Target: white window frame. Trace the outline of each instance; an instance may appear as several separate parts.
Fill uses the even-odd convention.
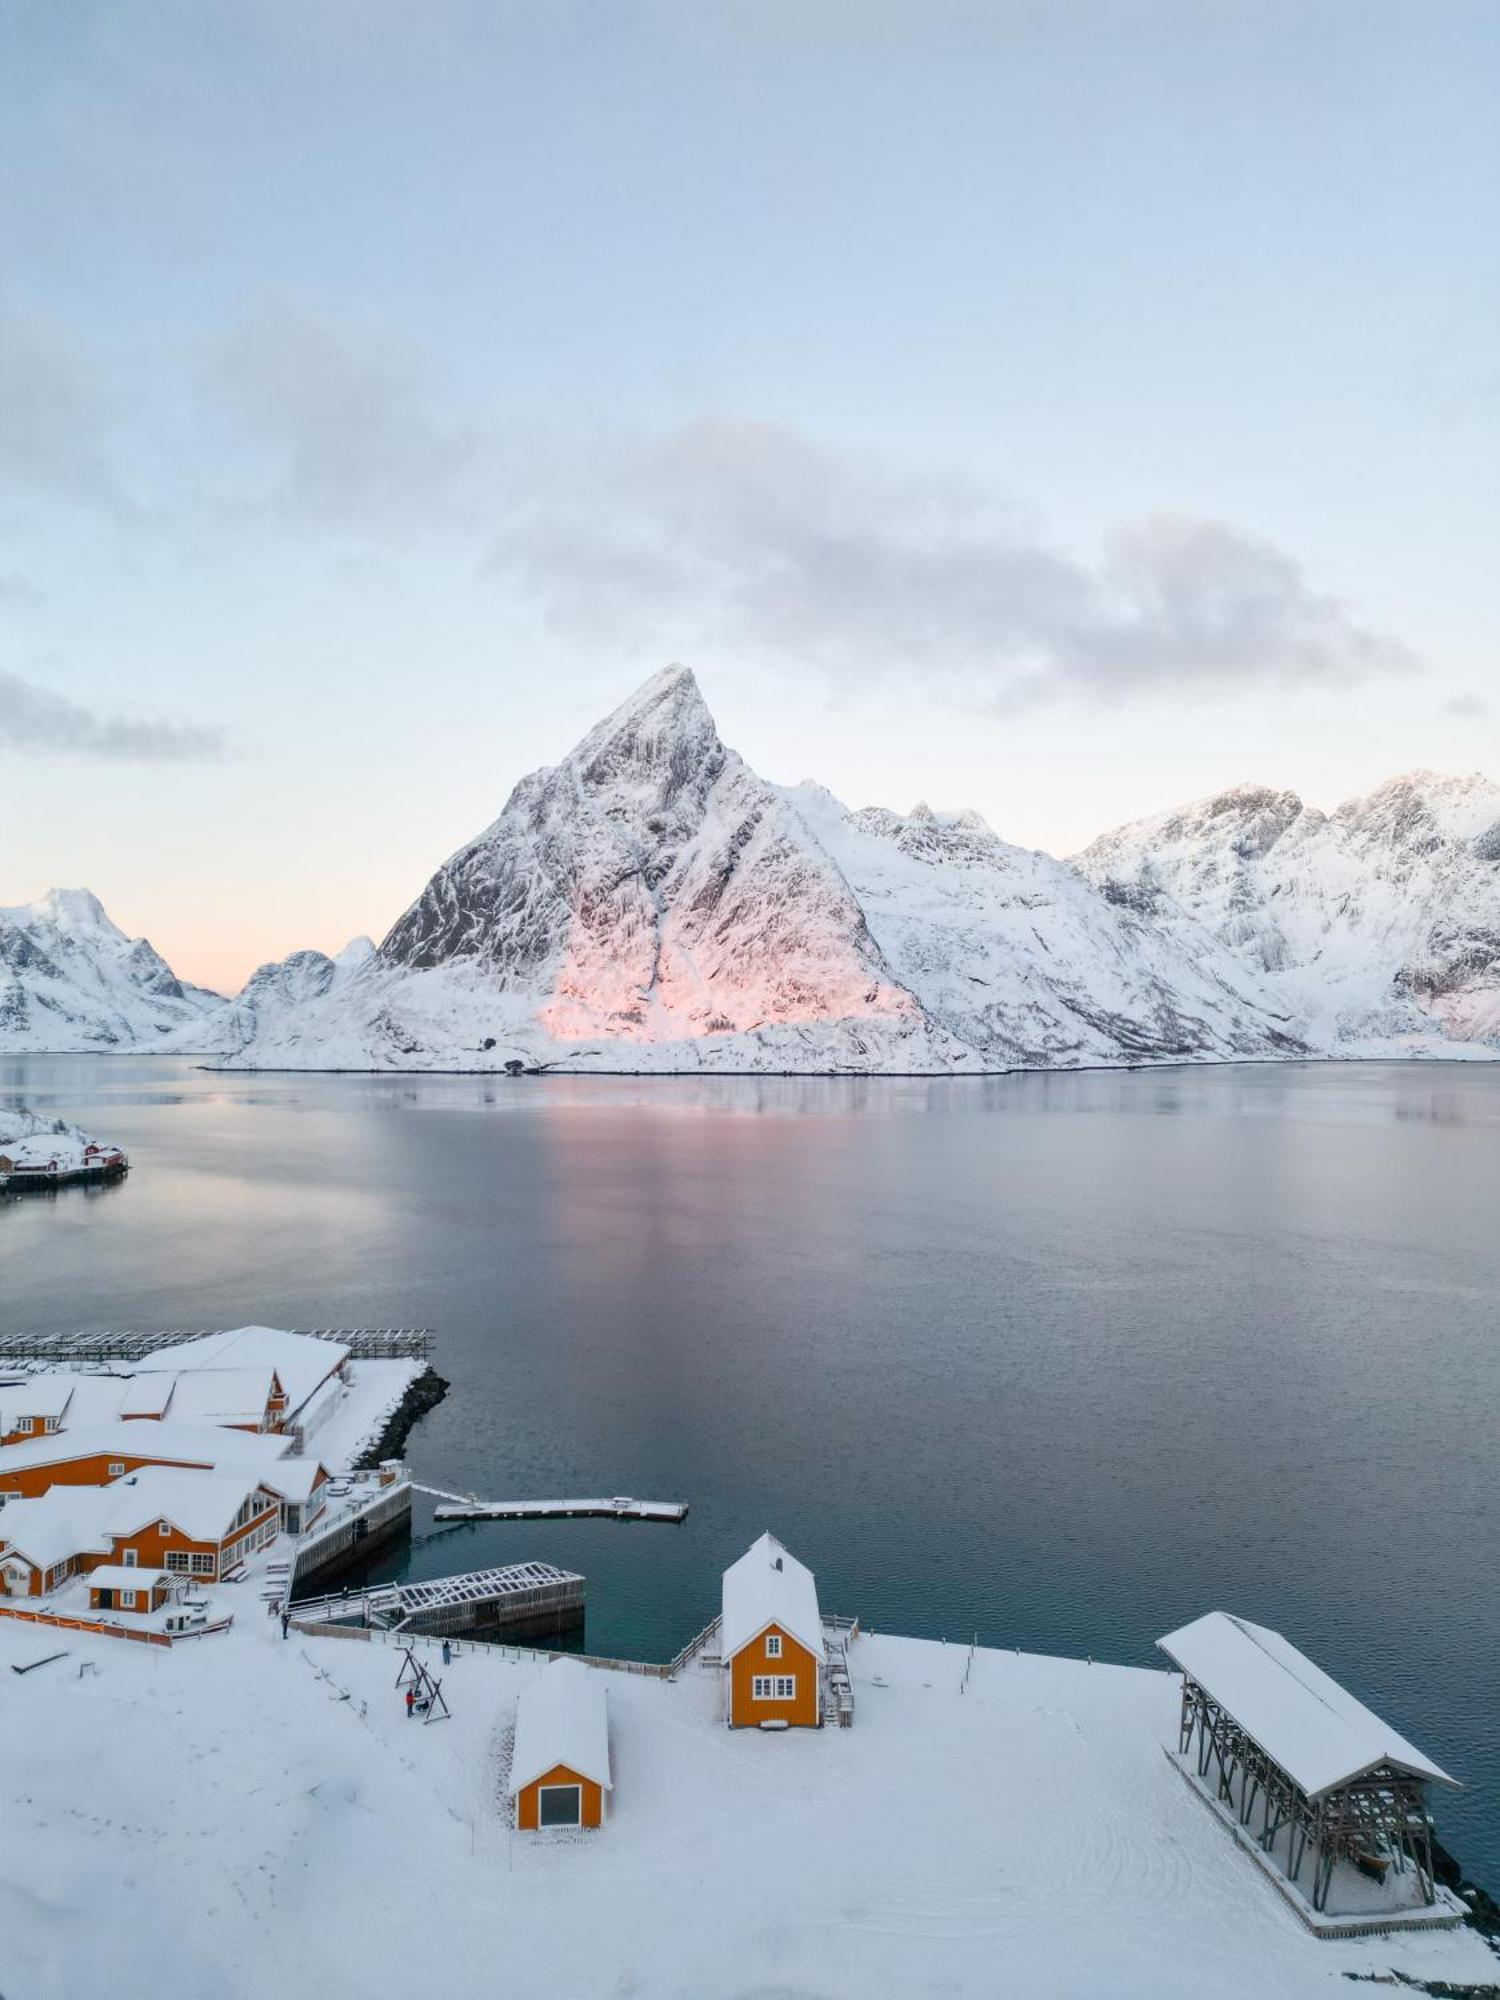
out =
[[[108,1463],[108,1475],[111,1479],[123,1476],[125,1469],[125,1461],[113,1461]]]
[[[169,1550],[164,1553],[163,1567],[173,1574],[189,1575],[190,1571],[189,1553],[184,1550]]]
[[[565,1784],[542,1785],[537,1788],[537,1825],[539,1832],[553,1829],[580,1828],[584,1825],[582,1789],[581,1783],[574,1782]],[[572,1820],[548,1823],[543,1819],[542,1798],[549,1792],[571,1792],[577,1800],[577,1815]]]
[[[138,1551],[133,1548],[126,1548],[122,1553],[121,1557],[122,1567],[138,1567]]]
[[[765,1654],[768,1659],[780,1659],[783,1653],[782,1638],[779,1633],[771,1633],[766,1635],[765,1644]]]
[[[44,1421],[44,1429],[45,1433],[50,1434],[56,1433],[59,1429],[60,1420],[55,1417],[47,1417]]]
[[[165,1519],[161,1519],[156,1525],[156,1532],[163,1537],[169,1536],[173,1531],[172,1523]]]
[[[752,1679],[752,1700],[759,1702],[788,1703],[795,1702],[797,1695],[797,1675],[754,1675]]]
[[[189,1557],[189,1575],[213,1579],[217,1571],[217,1557],[211,1552],[191,1551]]]
[[[117,1592],[119,1609],[136,1610],[137,1598],[137,1593],[134,1589],[126,1590],[122,1589]]]

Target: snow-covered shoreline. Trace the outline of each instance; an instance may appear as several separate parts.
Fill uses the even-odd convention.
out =
[[[0,1871],[7,1988],[21,2000],[137,2000],[163,1993],[256,2000],[296,1987],[336,1995],[447,1985],[483,1991],[503,1964],[507,1986],[578,2000],[634,1991],[668,1999],[789,1993],[832,2000],[924,1994],[1172,2000],[1297,2000],[1346,1991],[1348,1976],[1483,1986],[1500,1968],[1474,1932],[1316,1940],[1183,1784],[1165,1753],[1175,1730],[1178,1682],[1168,1673],[928,1642],[866,1634],[851,1648],[857,1726],[778,1735],[724,1730],[716,1673],[691,1667],[675,1682],[605,1670],[616,1789],[600,1832],[530,1837],[511,1832],[501,1790],[514,1703],[546,1656],[465,1645],[445,1670],[432,1644],[416,1642],[442,1679],[453,1719],[429,1727],[405,1717],[391,1646],[281,1635],[252,1599],[231,1630],[166,1653],[69,1633],[66,1658],[6,1681],[8,1728]],[[0,1620],[0,1664],[24,1664],[58,1648]]]

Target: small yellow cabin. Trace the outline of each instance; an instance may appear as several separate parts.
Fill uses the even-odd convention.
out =
[[[602,1825],[612,1784],[608,1737],[607,1695],[601,1678],[577,1661],[562,1658],[552,1661],[518,1698],[509,1788],[518,1830],[533,1831],[566,1828],[597,1828]]]

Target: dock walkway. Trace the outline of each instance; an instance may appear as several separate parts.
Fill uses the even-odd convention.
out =
[[[583,1618],[584,1577],[538,1561],[420,1581],[399,1582],[295,1601],[288,1608],[292,1623],[302,1626],[349,1624],[393,1632],[435,1635],[456,1634],[478,1628],[517,1633],[530,1629],[560,1628]]]
[[[627,1496],[555,1500],[481,1501],[477,1496],[452,1493],[415,1482],[415,1489],[444,1503],[433,1510],[436,1521],[514,1520],[595,1517],[681,1523],[690,1511],[687,1503],[642,1501]]]

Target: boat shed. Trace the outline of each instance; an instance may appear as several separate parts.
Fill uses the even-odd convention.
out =
[[[564,1657],[553,1660],[518,1697],[509,1789],[515,1808],[515,1825],[522,1830],[601,1826],[612,1782],[608,1738],[607,1694],[602,1679],[576,1660]]]
[[[1223,1611],[1212,1611],[1157,1642],[1183,1674],[1178,1756],[1188,1776],[1318,1916],[1347,1915],[1375,1920],[1425,1911],[1431,1921],[1441,1898],[1433,1873],[1433,1827],[1427,1804],[1428,1784],[1457,1785],[1451,1777],[1275,1631]]]

